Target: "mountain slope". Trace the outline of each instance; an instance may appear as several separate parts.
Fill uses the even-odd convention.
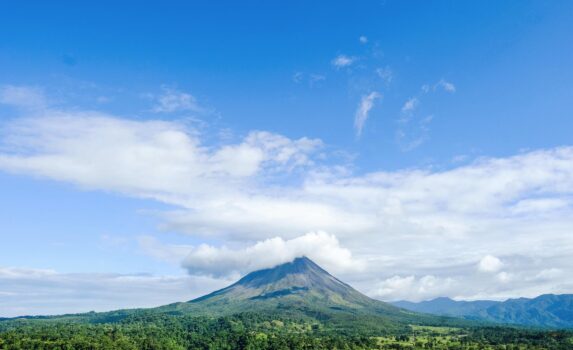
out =
[[[418,303],[414,303],[402,301],[393,303],[393,305],[417,312],[422,312],[440,315],[457,316],[475,320],[480,320],[492,322],[554,328],[573,328],[573,294],[554,295],[546,294],[532,299],[524,298],[510,299],[503,302],[489,301],[456,301],[446,298],[439,298]]]
[[[299,299],[310,298],[315,302],[356,308],[372,306],[376,301],[367,297],[334,277],[306,257],[300,257],[291,262],[283,264],[273,268],[256,271],[249,274],[230,286],[202,297],[192,300],[191,303],[215,306],[222,303],[246,301],[252,302],[276,299],[295,298]],[[382,305],[390,310],[396,310],[389,305]]]
[[[345,329],[354,328],[391,329],[406,328],[411,324],[440,325],[457,325],[469,323],[453,319],[415,313],[368,297],[328,273],[305,256],[273,268],[252,272],[230,286],[185,303],[176,303],[159,308],[162,312],[211,316],[222,316],[250,312],[268,315],[284,315],[328,323],[336,328]]]

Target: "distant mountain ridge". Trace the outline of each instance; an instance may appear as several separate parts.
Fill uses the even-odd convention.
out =
[[[505,301],[490,301],[486,300],[472,301],[456,301],[449,298],[437,298],[432,300],[415,303],[406,301],[392,302],[395,306],[417,312],[458,317],[462,317],[466,319],[486,321],[499,323],[524,325],[528,326],[558,328],[573,328],[573,294],[564,294],[560,295],[546,294],[531,299],[525,298],[509,299]]]
[[[440,297],[431,300],[419,302],[402,301],[392,302],[393,305],[413,311],[433,314],[454,316],[458,317],[462,317],[487,308],[500,302],[496,301],[483,300],[473,301],[458,301],[445,297]]]

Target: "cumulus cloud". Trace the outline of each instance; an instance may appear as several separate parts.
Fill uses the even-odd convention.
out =
[[[297,257],[306,256],[333,272],[349,272],[360,271],[365,267],[364,262],[354,259],[350,251],[342,247],[335,236],[322,232],[311,232],[304,235],[288,240],[278,237],[267,239],[241,249],[232,249],[225,246],[221,247],[215,247],[204,244],[192,249],[184,260],[182,265],[192,274],[203,274],[219,276],[228,276],[233,273],[243,274],[259,269],[272,267],[292,260]]]
[[[333,66],[337,69],[338,69],[350,66],[356,61],[356,57],[353,57],[341,54],[334,58],[331,62]]]
[[[377,92],[372,92],[367,95],[362,96],[361,100],[355,113],[354,124],[357,136],[361,135],[364,125],[369,116],[370,111],[374,106],[375,101],[382,98],[381,94]]]
[[[494,256],[490,255],[486,255],[479,261],[478,266],[478,270],[484,272],[495,272],[499,271],[502,267],[503,265],[502,261],[498,258]]]
[[[194,130],[182,123],[158,121],[139,121],[116,118],[96,112],[75,112],[50,111],[40,117],[18,119],[3,127],[5,146],[9,146],[12,152],[0,154],[0,168],[17,173],[26,173],[75,183],[86,188],[113,190],[138,196],[158,198],[165,196],[190,195],[205,191],[205,185],[214,191],[216,186],[222,190],[232,182],[239,182],[245,178],[259,174],[263,169],[268,172],[277,171],[289,171],[312,163],[311,154],[321,145],[321,141],[305,138],[294,140],[267,132],[250,132],[240,144],[226,145],[213,149],[202,145]],[[34,152],[21,152],[27,149]]]

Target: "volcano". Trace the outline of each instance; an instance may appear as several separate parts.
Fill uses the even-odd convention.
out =
[[[307,301],[316,304],[354,308],[371,307],[374,303],[389,309],[394,309],[392,306],[372,299],[359,292],[347,284],[334,277],[315,263],[306,257],[300,257],[292,261],[272,268],[256,271],[248,274],[235,283],[225,288],[191,301],[190,303],[214,307],[237,302],[256,303],[268,301],[284,301],[289,300],[302,302]]]
[[[403,327],[413,324],[441,324],[449,322],[447,318],[415,313],[369,297],[333,276],[306,257],[300,257],[278,266],[249,273],[234,284],[188,302],[173,304],[158,308],[165,312],[201,316],[223,316],[247,313],[255,313],[259,315],[279,315],[340,325],[341,330],[358,327],[384,329]]]

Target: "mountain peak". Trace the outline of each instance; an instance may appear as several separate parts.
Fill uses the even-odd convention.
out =
[[[285,278],[291,277],[295,275],[305,275],[307,276],[324,274],[330,276],[330,274],[321,268],[311,260],[305,256],[294,258],[293,261],[281,264],[274,267],[251,272],[239,280],[235,285],[241,285],[245,286],[258,287],[275,283]]]
[[[235,283],[225,288],[191,301],[192,303],[228,305],[243,301],[248,302],[270,302],[274,300],[279,302],[314,303],[333,305],[341,305],[347,307],[362,307],[376,303],[381,303],[362,294],[330,274],[306,256],[300,256],[290,262],[284,263],[274,267],[251,272]]]
[[[303,255],[304,256],[297,257],[291,262],[290,263],[295,265],[310,265],[308,264],[316,265],[312,260],[307,257]],[[288,261],[286,264],[290,264],[289,263]]]
[[[241,296],[251,298],[263,297],[271,295],[282,295],[291,294],[295,292],[314,290],[325,292],[332,290],[339,291],[351,288],[331,275],[311,260],[305,256],[301,256],[296,258],[292,261],[281,264],[274,267],[251,272],[230,286],[211,294],[219,294],[233,292],[240,292]]]

